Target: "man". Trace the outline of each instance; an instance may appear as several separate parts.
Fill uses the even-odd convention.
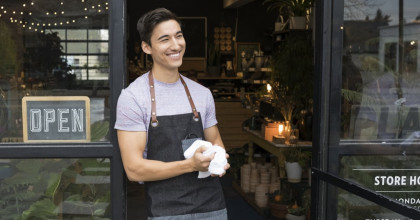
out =
[[[139,77],[128,87],[122,91],[118,102],[116,127],[124,168],[130,181],[145,181],[148,204],[148,214],[150,219],[227,219],[224,197],[219,179],[215,176],[202,179],[197,178],[197,171],[207,171],[210,163],[214,155],[204,156],[205,147],[200,147],[190,159],[184,159],[182,143],[195,138],[200,138],[210,142],[214,145],[224,146],[217,127],[214,102],[211,93],[208,89],[189,79],[180,75],[178,69],[181,65],[186,46],[185,40],[177,17],[167,9],[159,8],[145,14],[139,19],[137,27],[142,41],[141,46],[143,51],[152,56],[153,64],[151,71]],[[227,163],[225,170],[230,167]]]

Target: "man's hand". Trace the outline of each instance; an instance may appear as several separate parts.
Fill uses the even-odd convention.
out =
[[[197,171],[208,171],[208,168],[212,159],[214,158],[214,153],[210,155],[206,156],[202,153],[208,149],[204,146],[200,146],[195,152],[193,156],[193,157],[189,158],[192,160],[194,170]]]
[[[225,172],[222,174],[218,176],[221,177],[225,175],[226,173],[226,170],[230,168],[230,164],[228,163],[227,163],[224,168],[225,170]],[[226,159],[230,158],[229,157],[229,154],[226,153]],[[219,175],[217,175],[213,174],[210,176],[215,177]]]

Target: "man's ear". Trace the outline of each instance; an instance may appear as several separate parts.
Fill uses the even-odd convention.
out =
[[[143,52],[147,54],[151,54],[151,46],[145,42],[143,40],[141,44],[141,45]]]

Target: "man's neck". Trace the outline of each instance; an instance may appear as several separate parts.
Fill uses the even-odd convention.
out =
[[[173,83],[178,81],[180,76],[179,75],[178,69],[170,70],[166,69],[162,69],[155,66],[153,66],[152,69],[153,77],[157,80],[161,82],[168,83]]]

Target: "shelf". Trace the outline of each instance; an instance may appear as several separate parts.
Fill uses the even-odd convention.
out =
[[[247,127],[242,128],[247,132],[249,141],[256,144],[270,153],[274,155],[279,158],[283,158],[282,151],[282,150],[293,146],[285,144],[276,144],[270,141],[265,140],[260,131],[251,130]],[[308,141],[298,141],[297,145],[301,148],[306,149],[310,149],[312,146],[312,142]]]

